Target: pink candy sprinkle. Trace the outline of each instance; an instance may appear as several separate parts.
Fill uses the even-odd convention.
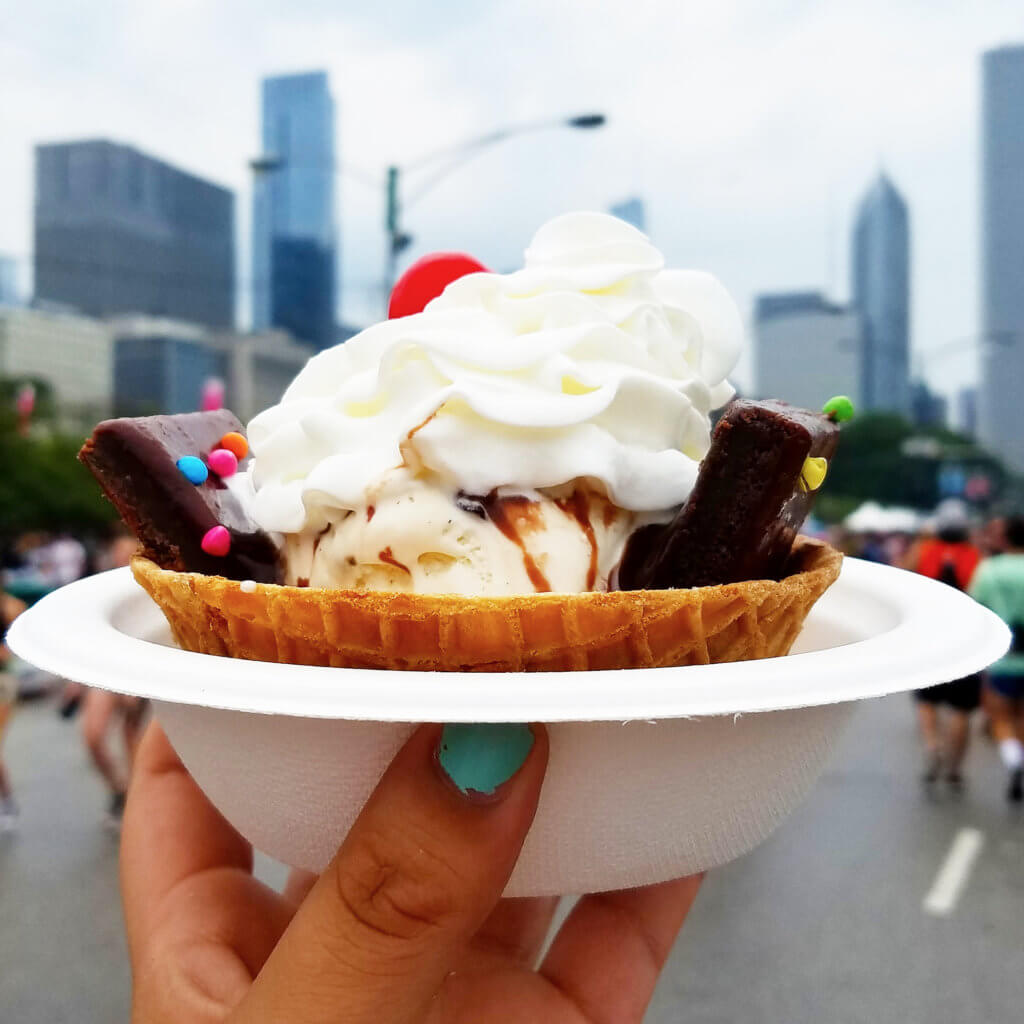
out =
[[[201,546],[204,552],[213,556],[222,557],[227,555],[231,546],[231,539],[229,531],[223,526],[219,525],[208,530],[202,539]]]
[[[238,459],[234,453],[224,448],[212,450],[207,460],[207,464],[212,471],[222,478],[231,477],[238,469]]]

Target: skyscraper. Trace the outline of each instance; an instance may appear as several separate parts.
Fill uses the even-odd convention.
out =
[[[334,107],[325,71],[267,77],[262,84],[262,140],[264,169],[258,170],[254,190],[253,233],[253,327],[281,327],[320,349],[335,341],[336,289],[336,241],[334,215],[335,148],[334,141]]]
[[[924,379],[913,380],[910,386],[910,416],[911,422],[920,427],[944,427],[948,424],[949,412],[949,403],[946,397],[932,390]]]
[[[0,253],[0,305],[9,305],[16,304],[19,298],[17,286],[17,263],[13,257]]]
[[[848,307],[829,302],[819,291],[806,291],[758,295],[755,305],[755,324],[756,394],[766,397],[779,398],[807,408],[818,409],[831,395],[857,393],[859,384],[860,326],[858,315]]]
[[[67,305],[95,317],[127,312],[168,316],[205,325],[227,327],[234,322],[234,197],[231,191],[144,154],[132,147],[102,140],[40,145],[36,147],[34,273],[36,298]]]
[[[610,213],[632,225],[642,231],[646,231],[646,224],[645,205],[642,199],[634,196],[612,205],[609,209]]]
[[[111,405],[113,344],[111,323],[75,314],[35,309],[0,307],[0,377],[10,380],[43,382],[48,389],[61,419],[74,429],[82,428],[91,429],[98,420],[110,415]]]
[[[885,174],[880,174],[864,195],[858,208],[852,239],[852,304],[861,317],[863,335],[860,406],[866,410],[882,410],[908,414],[909,406],[909,220],[905,201]]]
[[[969,437],[975,437],[977,433],[979,392],[977,387],[965,387],[958,390],[956,397],[956,403],[957,417],[955,427],[958,431]]]
[[[1024,430],[1021,426],[1021,387],[1024,380],[1024,121],[1024,45],[989,50],[982,58],[982,141],[981,145],[982,335],[981,383],[978,407],[978,424],[981,441],[1018,471],[1024,471]]]

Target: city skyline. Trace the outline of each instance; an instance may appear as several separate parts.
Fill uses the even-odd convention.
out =
[[[233,187],[240,195],[240,308],[250,308],[248,159],[258,151],[257,82],[267,70],[323,66],[340,98],[346,162],[362,175],[343,178],[345,318],[360,321],[380,308],[379,269],[383,264],[383,167],[499,125],[586,108],[603,110],[610,120],[600,133],[513,141],[477,158],[410,212],[408,227],[418,239],[407,259],[427,249],[462,247],[493,266],[515,266],[533,228],[551,214],[579,207],[601,209],[622,195],[643,195],[657,242],[670,264],[704,267],[720,276],[747,312],[758,292],[812,287],[845,299],[847,211],[866,178],[883,162],[913,200],[913,348],[930,378],[950,394],[974,375],[978,352],[967,349],[931,358],[951,340],[978,333],[977,126],[979,53],[1021,32],[1016,4],[990,1],[962,11],[868,0],[854,10],[834,0],[767,12],[751,1],[688,9],[668,20],[653,0],[610,13],[597,32],[585,4],[573,0],[555,10],[537,0],[511,7],[458,3],[459,33],[441,32],[437,18],[402,0],[387,18],[363,8],[329,13],[311,0],[181,8],[165,2],[93,12],[82,24],[45,0],[25,10],[0,39],[0,89],[19,100],[0,110],[9,159],[0,170],[0,249],[18,258],[24,295],[30,256],[31,144],[40,139],[94,135],[127,140]],[[587,60],[564,76],[564,52],[587,30]],[[645,53],[641,74],[608,75],[629,52]],[[736,374],[741,386],[751,379],[748,362]],[[862,74],[869,53],[873,74]]]

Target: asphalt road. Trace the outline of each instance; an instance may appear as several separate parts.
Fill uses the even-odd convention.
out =
[[[1024,816],[1003,803],[1001,771],[991,746],[977,741],[969,761],[969,791],[961,798],[925,799],[917,781],[918,757],[908,699],[900,697],[864,704],[857,712],[826,774],[808,802],[759,850],[709,876],[662,979],[647,1019],[652,1024],[803,1024],[896,1024],[1003,1024],[1020,1019],[1024,1005]],[[19,832],[0,836],[0,1021],[33,1024],[107,1024],[128,1019],[129,987],[117,894],[116,839],[101,827],[104,793],[88,768],[73,726],[58,720],[49,704],[24,707],[11,728],[5,751],[24,812]],[[284,877],[278,866],[262,861],[259,870],[270,881]]]

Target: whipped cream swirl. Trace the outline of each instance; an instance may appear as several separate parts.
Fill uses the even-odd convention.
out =
[[[323,529],[345,512],[366,507],[379,480],[401,465],[453,494],[514,493],[556,487],[581,479],[603,491],[616,506],[639,513],[665,512],[686,500],[710,440],[709,412],[734,394],[726,379],[738,357],[743,334],[741,315],[723,286],[707,272],[663,269],[663,258],[642,232],[615,218],[598,213],[571,213],[550,221],[538,231],[526,252],[524,269],[508,274],[477,273],[456,280],[420,314],[383,322],[312,358],[278,403],[249,424],[253,515],[265,530],[289,533]]]

